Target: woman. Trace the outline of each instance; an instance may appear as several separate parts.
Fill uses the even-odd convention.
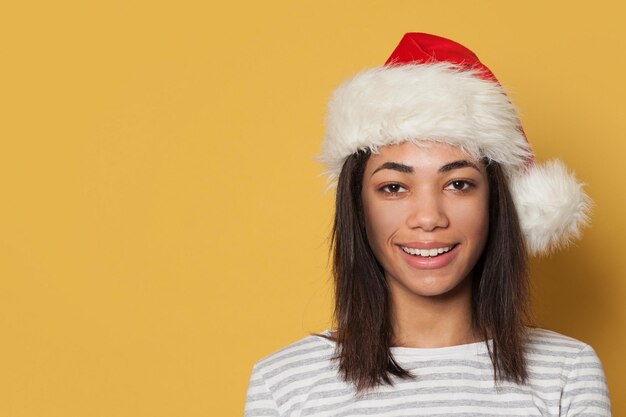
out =
[[[514,108],[494,76],[470,50],[450,40],[427,34],[407,33],[384,66],[362,72],[339,87],[331,99],[321,160],[327,165],[331,179],[337,181],[336,213],[333,231],[336,330],[308,336],[258,362],[253,369],[246,404],[245,416],[376,416],[487,415],[610,416],[608,393],[601,364],[592,347],[572,338],[529,326],[526,251],[535,254],[550,252],[578,237],[590,202],[573,176],[557,160],[542,166],[536,164]]]

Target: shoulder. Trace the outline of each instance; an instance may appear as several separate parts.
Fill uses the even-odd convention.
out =
[[[257,361],[254,365],[250,379],[246,400],[245,411],[245,416],[277,416],[301,400],[306,391],[318,381],[328,379],[332,379],[336,372],[332,358],[334,356],[335,348],[334,342],[317,335],[309,335],[284,347]]]
[[[527,353],[532,357],[541,358],[545,361],[549,361],[552,357],[552,362],[561,363],[566,371],[576,364],[583,364],[589,362],[600,362],[593,348],[588,344],[575,338],[558,333],[550,330],[539,328],[528,328],[526,348]]]
[[[538,328],[528,328],[525,350],[527,356],[529,369],[535,376],[544,378],[548,377],[561,380],[561,384],[567,384],[575,374],[580,373],[588,375],[595,375],[595,378],[602,379],[604,378],[601,362],[593,348],[588,344],[575,338],[552,331]]]
[[[308,335],[262,358],[255,363],[253,371],[262,374],[267,378],[275,377],[283,373],[296,372],[316,367],[329,361],[334,353],[335,349],[333,342],[318,335]]]
[[[579,414],[604,416],[611,415],[608,389],[602,364],[594,349],[588,344],[574,338],[544,329],[530,329],[528,333],[528,340],[527,349],[529,357],[529,367],[531,371],[531,379],[534,372],[535,379],[539,380],[547,374],[552,373],[558,374],[561,388],[561,401],[560,405],[563,415],[577,415]]]
[[[589,345],[579,340],[569,336],[546,329],[533,327],[527,327],[528,345],[532,347],[549,349],[551,347],[557,350],[579,350],[588,347]]]
[[[531,328],[528,332],[528,341],[526,347],[530,367],[539,373],[548,372],[558,372],[565,387],[569,386],[590,385],[595,385],[601,390],[606,390],[606,381],[601,361],[592,346],[580,340],[553,331],[537,328]]]

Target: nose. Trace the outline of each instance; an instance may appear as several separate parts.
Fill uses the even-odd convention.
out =
[[[449,224],[449,220],[446,214],[444,203],[440,197],[422,194],[414,196],[411,202],[411,206],[407,218],[407,226],[412,229],[419,228],[428,232],[433,231],[438,228],[446,228]]]

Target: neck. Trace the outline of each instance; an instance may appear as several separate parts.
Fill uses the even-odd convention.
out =
[[[389,293],[391,305],[391,318],[393,330],[393,337],[392,346],[427,348],[444,347],[476,342],[482,339],[472,323],[471,296],[471,279],[467,278],[453,290],[445,294],[436,296],[423,296],[412,293],[405,289],[396,287],[392,283],[389,287]]]

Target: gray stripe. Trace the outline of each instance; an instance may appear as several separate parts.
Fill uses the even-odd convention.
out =
[[[492,372],[493,368],[490,360],[485,357],[482,361],[478,360],[456,359],[431,360],[409,361],[399,361],[402,366],[406,369],[421,369],[431,367],[443,367],[448,366],[465,367],[484,370]],[[533,359],[527,359],[527,364],[529,367],[550,368],[559,368],[563,366],[563,363],[556,361],[537,360]]]
[[[418,379],[432,380],[443,381],[441,380],[468,381],[493,381],[493,375],[487,373],[478,375],[469,373],[459,372],[448,372],[444,373],[434,371],[436,372],[422,373],[416,375]],[[557,374],[542,374],[540,375],[533,376],[533,379],[542,380],[552,380],[560,376]]]
[[[582,401],[573,402],[569,409],[569,411],[570,411],[582,408],[593,407],[607,410],[610,408],[609,403],[604,401],[590,400],[580,400]]]
[[[570,374],[574,371],[591,370],[595,370],[599,372],[597,373],[603,373],[603,368],[601,364],[596,362],[587,362],[585,363],[577,363],[570,365],[567,369],[567,373]]]
[[[275,383],[270,386],[270,390],[275,391],[282,389],[285,386],[291,383],[321,375],[330,371],[330,367],[325,367],[327,368],[322,368],[318,370],[297,373],[286,378],[284,378]]]
[[[561,358],[576,358],[579,354],[579,352],[560,351],[544,350],[539,349],[535,348],[531,348],[527,347],[524,351],[528,354],[536,354],[544,356],[556,357]]]
[[[249,388],[256,387],[257,387],[264,384],[264,381],[260,378],[256,379],[251,379],[248,386]]]
[[[599,374],[597,375],[592,375],[580,376],[574,379],[568,379],[567,381],[568,383],[587,382],[596,382],[604,384],[606,383],[605,379],[603,374]]]
[[[533,385],[504,385],[500,384],[493,387],[493,391],[488,391],[492,388],[478,387],[469,388],[467,385],[461,385],[457,387],[453,386],[450,387],[451,390],[460,390],[458,392],[462,392],[473,393],[474,388],[477,393],[493,393],[494,395],[498,395],[502,393],[508,393],[513,391],[527,394],[530,392],[537,397],[546,400],[549,394],[561,396],[562,385],[535,386]],[[404,386],[415,383],[414,381],[406,380],[402,380],[394,384],[397,386]],[[419,387],[420,392],[431,388]],[[476,382],[473,379],[471,382]]]
[[[343,388],[343,389],[328,391],[317,393],[312,394],[306,397],[308,401],[322,398],[327,399],[338,397],[349,394],[354,394],[354,389],[348,388]],[[289,408],[285,414],[288,416],[296,410],[300,409],[302,405],[302,402],[296,402]],[[283,402],[283,404],[291,398],[297,398],[290,393],[289,395],[285,395],[283,398],[287,397]],[[309,388],[304,389],[293,390],[298,392],[298,394],[303,394],[302,390],[303,391],[308,392]]]
[[[607,390],[603,388],[589,387],[585,387],[583,388],[576,389],[574,390],[570,390],[564,393],[563,397],[564,399],[569,398],[573,396],[588,394],[592,393],[597,394],[603,395],[607,394]],[[576,400],[574,397],[574,402],[576,402]]]
[[[600,363],[587,362],[589,363],[578,364],[570,370],[575,370],[579,371],[586,370],[594,370],[599,371],[599,372],[603,370],[603,368]]]
[[[244,417],[266,416],[276,417],[280,417],[280,416],[277,411],[276,411],[272,409],[262,408],[257,409],[251,408],[247,408],[244,413]]]
[[[294,362],[283,365],[273,370],[269,371],[265,373],[267,379],[272,378],[286,371],[291,369],[295,369],[312,365],[327,363],[326,369],[331,369],[331,365],[329,363],[329,356],[321,356],[319,357],[309,358]]]
[[[334,378],[327,378],[322,382],[317,382],[316,380],[315,387],[317,392],[311,393],[306,396],[307,400],[316,400],[322,398],[329,398],[338,397],[352,393],[354,393],[354,388],[346,387],[339,389],[334,388],[331,390],[322,391],[321,389],[326,385],[336,384],[337,380]],[[281,405],[287,402],[291,398],[298,397],[311,391],[311,387],[307,386],[306,387],[302,387],[289,391],[277,399],[277,403]]]
[[[538,337],[532,336],[528,338],[529,344],[538,345],[552,346],[568,348],[575,349],[580,349],[580,344],[573,341],[565,340],[559,340],[550,338],[545,340],[543,337]]]
[[[465,386],[445,386],[443,387],[425,387],[402,389],[394,389],[393,391],[369,393],[362,396],[363,400],[374,399],[379,399],[383,400],[394,399],[405,397],[425,395],[448,394],[474,394],[493,395],[516,394],[527,396],[527,391],[523,387],[515,386],[504,387],[489,389],[485,389],[481,387]],[[555,399],[549,399],[541,398],[554,403]],[[317,398],[324,398],[324,395],[318,395]],[[314,399],[313,395],[308,398]],[[558,404],[558,397],[556,401]]]
[[[464,399],[466,400],[444,400],[410,401],[405,403],[376,407],[356,407],[352,409],[337,413],[333,413],[333,417],[340,417],[354,415],[379,415],[386,412],[395,411],[399,411],[407,409],[412,409],[442,407],[460,407],[475,406],[487,408],[501,409],[520,408],[533,408],[534,404],[530,401],[486,401]],[[336,404],[326,405],[304,409],[302,411],[302,416],[309,415],[313,415],[319,412],[334,410],[353,404],[354,400],[349,400],[341,404]]]
[[[270,355],[259,361],[259,365],[267,361],[272,360],[276,357],[280,357],[286,352],[288,352],[297,348],[300,348],[307,345],[314,344],[318,344],[320,341],[315,338],[309,336],[295,342],[280,349],[276,351]]]
[[[302,355],[306,355],[310,353],[325,351],[329,351],[329,355],[332,354],[332,350],[329,346],[321,345],[315,345],[317,346],[309,347],[305,346],[298,350],[288,353],[282,355],[274,358],[270,358],[262,363],[262,368],[268,367],[278,362],[288,359],[296,357]],[[321,357],[324,361],[328,356]]]
[[[273,398],[269,392],[263,392],[256,394],[247,396],[247,401],[254,402],[256,401],[269,400],[273,401]]]
[[[597,413],[587,412],[576,414],[576,417],[606,417],[611,415],[607,413],[610,410],[606,410],[606,412]]]

